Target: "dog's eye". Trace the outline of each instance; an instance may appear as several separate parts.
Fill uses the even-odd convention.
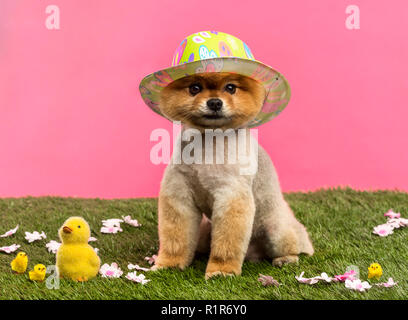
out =
[[[202,91],[202,86],[199,84],[192,84],[191,86],[190,84],[189,90],[190,94],[195,95]]]
[[[236,91],[236,85],[232,84],[227,84],[225,87],[225,91],[231,94],[234,94]]]

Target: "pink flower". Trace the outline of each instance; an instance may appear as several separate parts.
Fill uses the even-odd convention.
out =
[[[129,215],[124,217],[122,216],[124,222],[130,225],[135,227],[139,227],[141,226],[136,219],[132,220],[131,215],[130,217]]]
[[[378,235],[382,237],[384,237],[389,235],[393,233],[393,231],[394,227],[390,224],[386,224],[379,225],[375,227],[374,228],[373,233]]]
[[[144,274],[137,275],[136,271],[135,271],[131,273],[128,273],[126,276],[126,278],[129,280],[140,283],[143,285],[149,282],[151,280],[146,279]]]
[[[55,254],[56,254],[58,250],[61,245],[62,244],[56,241],[52,240],[50,242],[46,244],[46,246],[49,252],[51,252]]]
[[[360,279],[356,279],[352,280],[348,279],[345,282],[345,287],[349,289],[358,291],[363,292],[366,290],[370,289],[371,287],[367,281],[361,282],[361,280]]]
[[[98,240],[96,238],[91,236],[88,240],[88,242],[93,242]]]
[[[389,219],[400,218],[400,213],[396,213],[392,211],[394,210],[390,209],[386,214],[385,212],[384,216],[391,218]]]
[[[10,245],[12,246],[8,246],[0,247],[0,251],[4,252],[8,254],[9,254],[16,251],[19,247],[20,249],[20,245],[14,244]]]
[[[15,228],[10,230],[6,232],[2,235],[0,235],[0,237],[3,237],[1,238],[12,236],[14,234],[15,234],[19,227],[19,226],[18,224]]]
[[[147,257],[143,258],[151,265],[154,264],[157,258],[157,255],[153,255],[152,257]]]
[[[383,283],[379,283],[375,285],[378,286],[380,286],[388,288],[397,285],[397,282],[394,282],[393,278],[390,277],[387,282]]]
[[[347,280],[355,280],[355,278],[356,272],[353,270],[348,271],[350,272],[346,272],[342,275],[336,275],[333,277],[337,280],[335,281],[339,281],[343,282]]]
[[[104,263],[106,264],[102,265],[99,271],[99,273],[103,276],[101,277],[114,278],[119,278],[123,274],[122,270],[118,267],[117,263],[112,263],[111,265]]]

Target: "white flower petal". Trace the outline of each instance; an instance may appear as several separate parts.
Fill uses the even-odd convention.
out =
[[[157,255],[153,255],[152,257],[147,257],[143,258],[151,265],[154,264],[157,258]]]
[[[128,269],[130,270],[137,269],[135,270],[146,271],[151,271],[151,269],[149,268],[140,267],[139,265],[135,264],[136,265],[130,264],[128,264]]]
[[[124,221],[121,219],[108,219],[106,220],[102,220],[102,222],[103,226],[108,228],[111,227],[115,227],[120,228],[120,223]]]
[[[46,235],[43,231],[41,234],[37,231],[32,232],[34,233],[26,232],[25,233],[25,239],[30,243],[35,242],[33,241],[41,240],[46,238]]]
[[[143,274],[137,275],[136,271],[129,273],[126,276],[127,279],[136,282],[141,283],[143,285],[149,282],[151,280],[146,279],[144,275]]]
[[[0,235],[1,238],[2,236],[2,238],[11,236],[16,233],[19,227],[19,225],[18,225],[13,229],[9,230],[2,235]]]
[[[46,246],[49,252],[51,252],[55,254],[56,254],[58,250],[61,245],[62,244],[56,241],[52,240],[50,242],[46,244]]]
[[[371,286],[367,281],[361,282],[361,280],[360,279],[356,279],[352,280],[347,279],[345,282],[345,287],[352,290],[363,292],[371,288]]]
[[[319,282],[319,277],[309,278],[305,278],[303,277],[304,273],[303,271],[299,276],[295,276],[296,279],[301,283],[312,285],[318,282]]]
[[[111,227],[102,227],[100,231],[101,233],[114,234],[119,233],[117,232],[122,232],[123,230],[119,227],[113,226],[109,226]]]
[[[383,283],[379,283],[375,285],[378,286],[380,286],[388,288],[392,287],[398,284],[396,283],[398,282],[394,282],[393,278],[390,277],[387,282]]]
[[[0,251],[4,252],[8,254],[14,252],[20,248],[20,245],[14,244],[13,244],[9,246],[0,247]]]
[[[124,222],[130,225],[135,227],[139,227],[141,226],[136,219],[132,219],[129,215],[124,217],[122,216]]]
[[[385,223],[387,224],[382,224],[375,227],[374,228],[373,233],[378,235],[382,237],[388,236],[389,235],[393,233],[393,231],[394,227],[390,224],[389,224]]]

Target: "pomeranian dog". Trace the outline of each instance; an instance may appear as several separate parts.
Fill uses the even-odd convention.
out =
[[[175,149],[172,160],[166,169],[162,180],[158,206],[160,247],[154,269],[173,267],[183,269],[191,263],[196,252],[209,252],[209,259],[205,275],[206,279],[219,275],[240,275],[244,259],[257,260],[267,258],[271,259],[274,266],[297,262],[299,254],[313,255],[314,251],[311,241],[304,226],[297,220],[282,194],[276,171],[266,151],[260,147],[250,133],[247,126],[261,110],[266,94],[264,87],[256,80],[242,75],[222,72],[214,72],[187,76],[171,83],[162,91],[159,104],[160,110],[168,119],[182,122],[182,132],[193,128],[204,140],[207,129],[219,129],[233,131],[244,130],[245,138],[232,145],[236,150],[242,145],[248,157],[256,158],[257,170],[251,174],[241,174],[242,163],[225,161],[224,163],[175,163],[174,160],[188,143],[180,139],[181,151]],[[204,155],[215,150],[214,144],[209,148],[203,141],[201,153]],[[258,150],[254,155],[247,146],[254,142]],[[224,152],[231,146],[227,138],[223,142]]]

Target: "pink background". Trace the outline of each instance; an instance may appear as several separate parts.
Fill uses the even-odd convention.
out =
[[[157,196],[164,166],[150,163],[149,152],[154,143],[149,140],[151,130],[158,128],[172,129],[171,123],[155,114],[144,105],[138,91],[138,84],[145,75],[170,65],[173,53],[180,41],[188,34],[209,29],[230,33],[242,39],[249,45],[257,59],[275,67],[287,77],[292,87],[292,99],[286,110],[271,122],[259,128],[259,140],[271,155],[280,176],[284,191],[311,190],[321,187],[347,185],[360,189],[399,189],[408,191],[408,132],[406,124],[408,117],[408,22],[406,1],[355,0],[265,1],[208,0],[204,1],[163,1],[105,0],[0,0],[0,197],[52,195],[111,198]],[[61,30],[51,31],[45,28],[45,7],[50,4],[58,5],[61,12]],[[345,28],[345,8],[351,4],[359,5],[361,13],[361,29],[352,31]]]

